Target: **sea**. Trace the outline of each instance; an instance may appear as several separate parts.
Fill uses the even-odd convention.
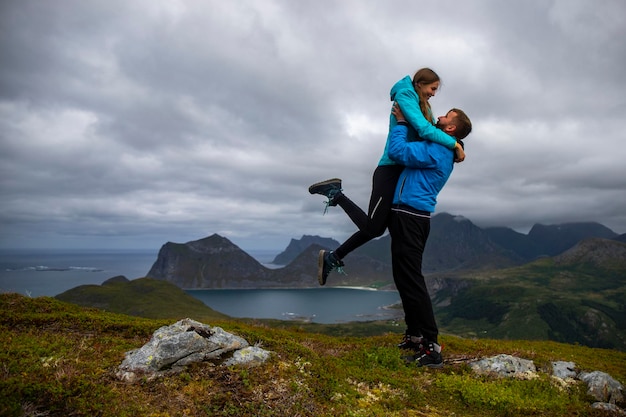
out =
[[[398,293],[394,291],[378,291],[369,289],[326,286],[306,289],[186,290],[189,294],[200,300],[213,309],[232,317],[300,321],[327,324],[361,321],[382,320],[398,320],[400,311],[393,307],[400,302]],[[80,285],[99,285],[111,277],[122,275],[131,280],[146,276],[159,252],[148,250],[0,250],[0,293],[18,293],[29,297],[54,296]],[[266,250],[251,250],[246,252],[269,269],[282,267],[271,263],[278,252]]]

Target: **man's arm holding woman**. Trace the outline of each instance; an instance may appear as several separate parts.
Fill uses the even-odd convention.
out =
[[[392,130],[390,136],[388,152],[390,158],[397,163],[412,168],[419,168],[423,169],[436,168],[438,159],[433,153],[436,149],[431,146],[426,142],[421,141],[407,142],[408,123],[405,119],[403,114],[398,105],[394,105],[392,112],[399,122]],[[451,138],[453,138],[442,131],[441,133]]]
[[[395,96],[394,108],[400,107],[403,120],[407,122],[416,130],[418,136],[422,139],[437,143],[455,151],[456,156],[455,161],[462,162],[465,158],[465,154],[461,145],[457,142],[455,138],[443,132],[426,119],[418,107],[415,106],[415,99],[419,102],[419,98],[415,92],[407,90],[399,93]],[[400,122],[397,115],[392,111],[398,122]]]

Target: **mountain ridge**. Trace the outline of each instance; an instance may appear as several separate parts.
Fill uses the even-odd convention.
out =
[[[626,244],[615,240],[600,238],[587,238],[561,254],[551,257],[541,257],[528,263],[501,268],[477,268],[440,270],[426,275],[426,281],[438,321],[443,332],[469,338],[480,337],[504,339],[551,340],[626,351]],[[164,272],[163,276],[151,277],[179,287],[195,283],[214,284],[213,288],[286,288],[317,287],[316,270],[317,254],[323,247],[313,242],[286,267],[275,269],[268,269],[246,255],[240,258],[250,262],[251,269],[234,269],[228,280],[229,268],[236,264],[242,251],[229,240],[218,235],[185,244],[165,244],[154,272]],[[394,289],[391,271],[388,265],[371,257],[353,253],[348,275],[333,273],[329,281],[332,285],[359,286]],[[119,276],[104,283],[98,291],[88,286],[69,292],[60,298],[83,305],[103,306],[102,293],[108,294],[108,301],[118,299],[108,287],[133,288]],[[480,232],[460,218],[453,221],[463,223],[464,232],[458,234],[470,237]],[[255,271],[262,271],[264,282],[254,278]],[[216,268],[215,275],[211,275],[212,268]],[[112,308],[110,303],[104,308]]]
[[[214,234],[208,237],[183,244],[168,242],[160,249],[157,259],[146,276],[170,281],[183,288],[253,288],[306,287],[316,286],[316,274],[317,254],[321,249],[335,249],[339,244],[335,239],[316,236],[303,235],[301,239],[292,239],[286,249],[274,258],[288,263],[279,268],[267,268],[226,238]],[[442,213],[433,217],[431,224],[431,233],[424,255],[423,270],[425,275],[457,272],[469,270],[493,270],[521,265],[544,256],[555,256],[562,252],[561,248],[574,246],[580,240],[599,237],[613,239],[618,243],[620,237],[609,229],[597,223],[568,223],[560,225],[537,225],[526,235],[504,228],[482,229],[463,216]],[[366,244],[344,258],[346,275],[332,274],[331,285],[387,286],[392,284],[390,238],[387,234]]]

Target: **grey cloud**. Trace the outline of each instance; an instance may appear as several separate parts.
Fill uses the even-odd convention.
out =
[[[187,241],[220,232],[245,247],[284,247],[291,238],[310,233],[344,239],[355,229],[343,213],[335,210],[322,217],[322,197],[307,194],[309,183],[336,176],[343,178],[347,194],[365,208],[373,171],[384,146],[390,105],[388,92],[393,82],[423,66],[433,67],[443,78],[443,88],[431,102],[437,115],[453,107],[464,108],[473,120],[475,130],[466,142],[468,159],[458,167],[441,195],[438,210],[463,215],[482,226],[505,225],[525,231],[535,223],[598,221],[621,233],[626,232],[623,161],[626,156],[621,118],[625,105],[626,87],[621,72],[626,62],[623,45],[625,5],[617,0],[607,0],[602,7],[586,1],[535,1],[506,4],[495,0],[445,1],[437,4],[397,1],[292,1],[226,2],[72,1],[42,2],[28,0],[0,5],[0,72],[0,222],[3,232],[0,247],[48,245],[106,247],[157,247],[166,241]]]

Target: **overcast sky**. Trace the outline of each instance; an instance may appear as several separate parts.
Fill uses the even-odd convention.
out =
[[[369,197],[372,173],[384,148],[390,107],[389,90],[396,81],[428,65],[442,77],[442,88],[430,102],[437,116],[456,106],[468,112],[475,128],[466,141],[467,160],[456,167],[438,202],[437,211],[464,216],[480,227],[507,226],[526,234],[533,225],[588,221],[600,222],[617,233],[626,233],[626,3],[622,0],[445,0],[441,1],[353,0],[205,0],[199,1],[149,0],[2,0],[0,6],[0,248],[159,248],[168,241],[183,243],[219,233],[244,249],[284,249],[291,239],[307,234],[345,240],[355,228],[339,207],[323,215],[323,197],[308,194],[309,184],[335,176],[344,179],[344,193],[365,208]]]

